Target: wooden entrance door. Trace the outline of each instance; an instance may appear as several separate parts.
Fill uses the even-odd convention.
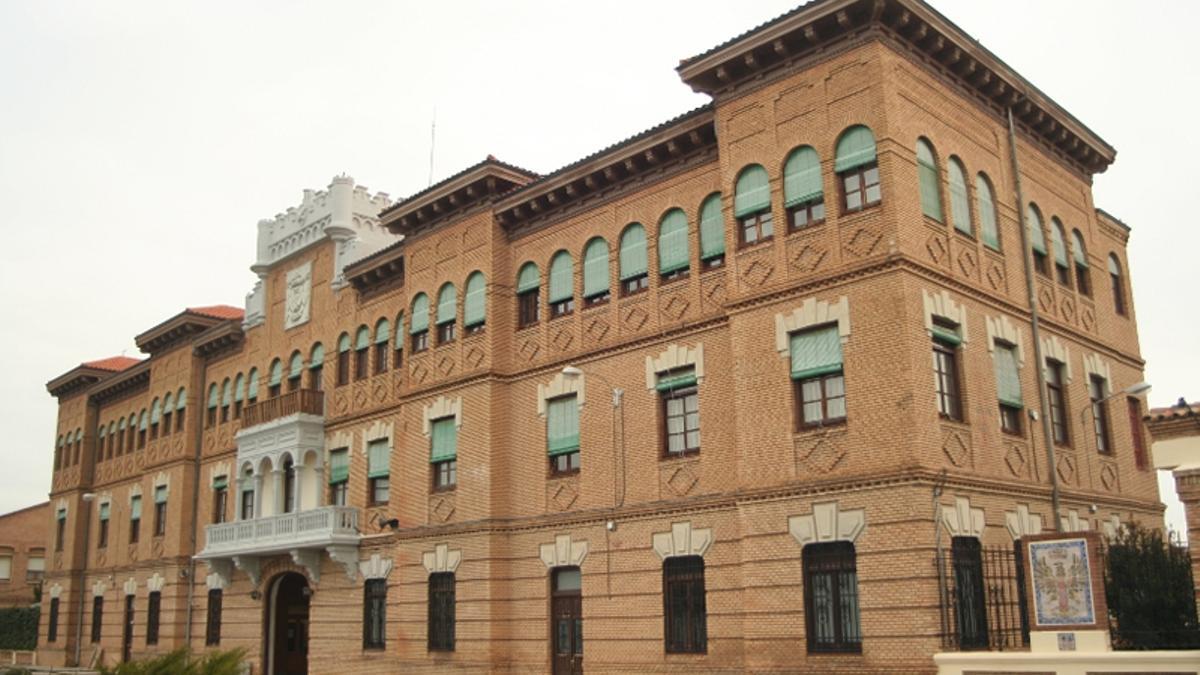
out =
[[[576,567],[554,569],[552,581],[551,606],[551,641],[552,667],[554,675],[581,675],[583,671],[583,662],[581,580],[580,570]]]
[[[307,659],[309,612],[309,594],[306,579],[301,575],[294,573],[288,573],[279,578],[274,596],[274,647],[271,674],[276,675],[307,675]]]
[[[133,640],[134,620],[134,607],[135,595],[125,595],[125,601],[123,623],[122,650],[122,662],[128,662],[131,658],[131,652]]]

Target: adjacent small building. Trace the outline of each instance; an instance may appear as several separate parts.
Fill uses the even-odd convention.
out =
[[[43,503],[0,515],[0,607],[31,606],[39,603],[46,560],[48,501]]]

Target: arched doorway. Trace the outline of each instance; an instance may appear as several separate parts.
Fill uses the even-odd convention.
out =
[[[304,576],[293,571],[277,576],[271,583],[265,619],[266,647],[264,651],[264,672],[268,675],[308,675],[307,664],[309,609],[311,591]]]

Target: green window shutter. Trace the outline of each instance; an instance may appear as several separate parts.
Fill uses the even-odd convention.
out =
[[[580,447],[579,436],[579,421],[577,399],[576,395],[569,395],[550,400],[547,407],[547,439],[548,455],[553,456],[578,451]]]
[[[335,484],[348,481],[349,475],[349,453],[348,449],[339,449],[330,452],[330,471],[328,479],[328,484]]]
[[[167,502],[168,491],[167,486],[156,486],[155,491],[155,504],[163,504]]]
[[[109,520],[110,516],[110,503],[101,503],[99,509],[99,519],[103,521]]]
[[[568,300],[572,298],[574,294],[573,259],[567,251],[560,251],[553,257],[549,271],[549,290],[548,301],[552,303]]]
[[[395,332],[394,349],[402,349],[404,344],[403,327],[403,311],[397,315],[395,325],[396,329]]]
[[[224,474],[219,476],[215,476],[213,480],[212,487],[214,490],[225,489],[228,487],[228,478]]]
[[[1087,269],[1089,267],[1085,245],[1078,230],[1074,230],[1072,233],[1073,255],[1076,266]]]
[[[439,291],[436,321],[438,325],[456,321],[457,307],[457,294],[456,287],[452,284],[448,283],[443,285]]]
[[[994,249],[999,249],[999,240],[994,199],[990,184],[985,175],[981,173],[976,176],[976,194],[982,238],[984,244]]]
[[[823,200],[823,187],[819,157],[817,153],[812,147],[804,146],[793,151],[789,156],[784,168],[784,207],[790,207],[805,203]]]
[[[1061,223],[1057,218],[1053,218],[1051,231],[1055,262],[1058,267],[1068,267],[1068,259],[1063,228]]]
[[[701,207],[699,232],[701,253],[701,260],[708,260],[725,254],[725,226],[720,192],[706,198]]]
[[[671,209],[660,222],[658,243],[659,273],[665,274],[689,268],[688,234],[688,225],[686,216],[681,209]]]
[[[160,400],[156,398],[152,404],[150,416],[150,424],[159,424],[161,416],[161,404]]]
[[[415,334],[427,331],[429,324],[429,302],[428,297],[423,293],[419,293],[414,299],[411,310],[410,327],[410,333]]]
[[[320,343],[316,343],[311,351],[309,368],[313,369],[322,367],[325,359],[323,345]]]
[[[236,378],[235,383],[234,398],[235,402],[243,402],[245,395],[245,379],[243,374],[239,373]]]
[[[208,408],[214,408],[218,406],[219,402],[219,398],[218,385],[214,383],[209,387]]]
[[[106,435],[106,431],[105,426],[101,424],[99,428],[98,434],[99,438],[103,439]]]
[[[932,328],[932,338],[938,341],[956,347],[962,344],[962,340],[956,329],[940,326],[935,324]]]
[[[876,161],[876,146],[874,136],[870,129],[864,126],[859,125],[847,129],[842,135],[838,142],[836,150],[835,172],[841,173]]]
[[[1120,277],[1121,273],[1121,267],[1119,262],[1114,255],[1110,254],[1108,258],[1108,267],[1110,275]]]
[[[121,418],[119,422],[118,430],[123,432],[126,428],[126,422],[125,418]],[[60,436],[59,443],[59,448],[63,445],[61,437]]]
[[[223,382],[222,389],[222,398],[221,396],[222,405],[229,406],[232,402],[232,394],[233,394],[231,381],[227,379]]]
[[[431,462],[437,462],[456,459],[457,449],[457,429],[454,416],[434,420],[431,424]]]
[[[626,227],[621,238],[619,256],[619,273],[621,281],[647,274],[648,268],[647,245],[645,231],[642,225],[638,223],[634,223]]]
[[[289,372],[289,379],[299,377],[303,374],[304,366],[303,359],[300,353],[296,351],[291,358]]]
[[[1029,228],[1030,242],[1031,248],[1036,252],[1045,255],[1047,251],[1041,219],[1038,214],[1037,210],[1031,204],[1027,210],[1027,224]]]
[[[144,408],[140,414],[138,427],[139,431],[143,431],[147,430],[148,426],[148,417]]]
[[[65,520],[67,516],[67,512],[65,508],[58,509],[56,514],[57,520]]]
[[[943,214],[940,190],[940,174],[932,150],[928,143],[923,140],[918,140],[917,147],[917,159],[920,194],[923,214],[939,221],[943,221]]]
[[[770,187],[767,171],[760,165],[755,164],[744,169],[738,177],[735,190],[734,211],[735,217],[740,218],[751,214],[770,209]]]
[[[187,400],[187,395],[186,388],[181,387],[177,395],[176,400],[176,406],[177,410],[182,410],[186,408]]]
[[[356,332],[355,343],[355,349],[360,350],[368,348],[371,342],[370,335],[370,329],[365,326],[360,326]]]
[[[583,298],[589,298],[604,294],[609,292],[609,251],[607,242],[601,238],[595,238],[585,246],[583,268]]]
[[[78,443],[82,441],[82,430],[77,429],[75,436],[75,442]],[[145,416],[146,412],[144,409],[142,412],[143,417],[143,421],[145,420]]]
[[[484,324],[486,320],[486,285],[484,275],[480,272],[476,271],[468,277],[465,288],[464,301],[464,326],[469,327]]]
[[[951,213],[956,229],[969,235],[973,235],[973,229],[970,217],[969,196],[965,172],[961,163],[956,157],[950,157],[949,162],[949,189],[951,200]]]
[[[344,333],[339,337],[338,344],[338,349],[339,353],[351,351],[352,343],[349,333]]]
[[[141,504],[142,500],[140,495],[131,497],[131,520],[136,520],[141,518]]]
[[[658,375],[656,386],[656,390],[662,392],[670,391],[697,385],[697,379],[693,367],[686,367],[665,372]]]
[[[801,331],[791,334],[790,341],[791,377],[796,380],[834,373],[842,371],[843,361],[841,346],[841,339],[837,324],[828,325]]]
[[[258,372],[256,368],[251,368],[248,378],[247,391],[247,398],[250,400],[256,400],[258,396],[259,385],[258,376]]]
[[[168,392],[165,396],[163,402],[163,411],[165,414],[169,414],[173,411],[174,407],[174,400],[172,392]]]
[[[374,342],[377,344],[387,343],[390,338],[390,323],[385,319],[380,319],[376,325]]]
[[[269,386],[276,386],[281,385],[283,368],[282,363],[279,359],[275,359],[271,366],[270,373]]]
[[[1015,347],[997,342],[994,347],[994,361],[998,398],[1000,403],[1015,407],[1023,407],[1023,399]]]
[[[368,478],[387,477],[390,472],[390,460],[389,443],[388,439],[377,439],[369,442],[367,447],[368,463]]]
[[[523,293],[538,289],[540,284],[540,274],[536,265],[531,262],[526,262],[520,269],[517,280],[516,293]]]

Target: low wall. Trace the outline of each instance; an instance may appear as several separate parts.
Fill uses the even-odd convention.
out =
[[[1003,675],[1023,673],[1035,673],[1039,675],[1107,675],[1111,673],[1170,673],[1174,675],[1200,675],[1200,650],[1180,651],[1078,652],[1038,653],[964,652],[942,653],[933,655],[940,675]]]

